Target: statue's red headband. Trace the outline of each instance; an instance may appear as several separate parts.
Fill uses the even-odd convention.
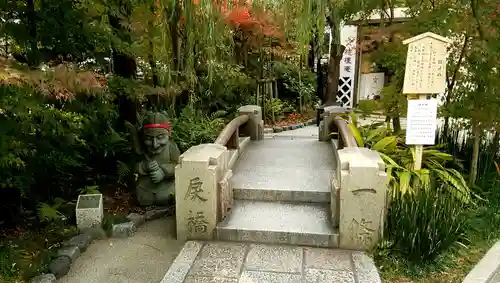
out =
[[[166,124],[158,123],[154,124],[148,124],[143,127],[144,129],[153,128],[159,128],[170,129],[170,126]]]

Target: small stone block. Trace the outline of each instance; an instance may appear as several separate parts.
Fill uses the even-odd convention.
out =
[[[102,194],[87,194],[83,195],[78,196],[77,204],[75,210],[77,227],[80,229],[94,227],[101,227],[103,219],[103,198]]]
[[[130,213],[127,217],[127,219],[133,222],[134,222],[135,226],[137,227],[145,223],[146,219],[146,217],[147,216],[136,213]]]
[[[310,126],[308,125],[312,125],[316,124],[316,121],[314,119],[310,119],[306,122],[306,125]]]
[[[80,255],[81,254],[79,248],[76,246],[67,246],[69,247],[65,247],[59,250],[58,251],[58,256],[61,257],[65,256],[69,258],[71,261],[72,264]]]
[[[50,272],[58,279],[65,275],[69,272],[71,265],[71,260],[69,257],[65,256],[59,256],[50,263],[49,268]]]
[[[273,129],[275,133],[278,133],[283,132],[283,127],[274,127]]]
[[[307,269],[304,276],[305,278],[305,282],[325,282],[346,283],[356,283],[353,272],[341,271],[326,270],[316,269]],[[362,282],[364,283],[369,281],[362,281],[361,279],[360,283]]]
[[[149,221],[161,218],[165,216],[168,213],[169,209],[170,208],[163,207],[159,207],[145,212],[146,221]]]
[[[262,271],[281,272],[292,272],[300,273],[302,266],[302,259],[303,249],[295,247],[278,246],[252,245],[247,257],[246,264],[247,269]]]
[[[280,273],[269,272],[253,271],[244,271],[241,276],[239,283],[252,283],[256,282],[261,283],[301,283],[302,279],[300,274]],[[306,282],[321,282],[319,281],[303,281]],[[337,282],[335,281],[327,281],[330,282]]]
[[[126,237],[133,236],[135,233],[136,228],[134,222],[130,221],[129,222],[117,224],[114,224],[112,228],[112,236],[115,237],[125,238]]]
[[[264,128],[264,134],[268,134],[273,133],[273,128]]]
[[[78,247],[79,251],[81,252],[85,252],[85,251],[92,241],[93,236],[89,233],[83,233],[73,237],[68,241],[63,244],[63,246],[68,247],[74,246]]]
[[[37,276],[31,279],[31,283],[54,283],[56,280],[56,278],[54,274],[44,274]]]

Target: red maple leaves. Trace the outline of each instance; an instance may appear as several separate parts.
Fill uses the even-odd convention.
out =
[[[279,30],[276,24],[274,24],[270,16],[264,11],[253,11],[249,8],[251,4],[251,0],[244,1],[240,1],[237,3],[232,3],[229,8],[228,5],[227,0],[213,0],[213,5],[216,6],[229,25],[241,30],[245,33],[254,35],[255,36],[276,37],[281,38],[282,34]],[[195,6],[199,5],[199,0],[192,0]],[[159,8],[158,0],[155,0],[155,7]],[[180,22],[184,24],[185,18],[181,16]],[[178,0],[179,5],[182,5],[182,0]]]
[[[235,7],[229,11],[226,15],[226,19],[228,23],[237,28],[239,28],[246,32],[249,32],[255,35],[261,35],[269,37],[281,37],[282,34],[277,27],[272,21],[270,16],[263,11],[255,12],[246,7]]]

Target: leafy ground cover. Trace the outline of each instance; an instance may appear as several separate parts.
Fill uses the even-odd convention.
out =
[[[55,221],[37,227],[32,219],[28,219],[14,228],[0,230],[0,282],[27,282],[26,280],[38,274],[47,272],[50,261],[55,255],[55,253],[62,243],[78,233],[72,217],[68,217],[63,220]],[[126,216],[130,213],[134,212],[142,214],[146,211],[142,208],[137,206],[134,195],[127,188],[118,186],[113,186],[103,190],[104,206],[105,213],[104,226],[110,228],[112,224],[123,222]],[[72,210],[68,210],[65,214],[69,216]]]

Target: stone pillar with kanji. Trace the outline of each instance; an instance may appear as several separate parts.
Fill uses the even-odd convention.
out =
[[[224,177],[228,169],[228,151],[226,147],[218,144],[200,144],[189,149],[180,156],[179,163],[175,169],[175,184],[177,240],[210,240],[214,239],[214,233],[217,222],[220,217],[219,207],[219,183]]]
[[[365,148],[350,147],[338,151],[338,155],[340,162],[340,190],[338,198],[340,217],[339,215],[340,248],[347,249],[369,249],[375,246],[382,237],[387,204],[387,183],[388,179],[385,170],[385,165],[378,152]]]

